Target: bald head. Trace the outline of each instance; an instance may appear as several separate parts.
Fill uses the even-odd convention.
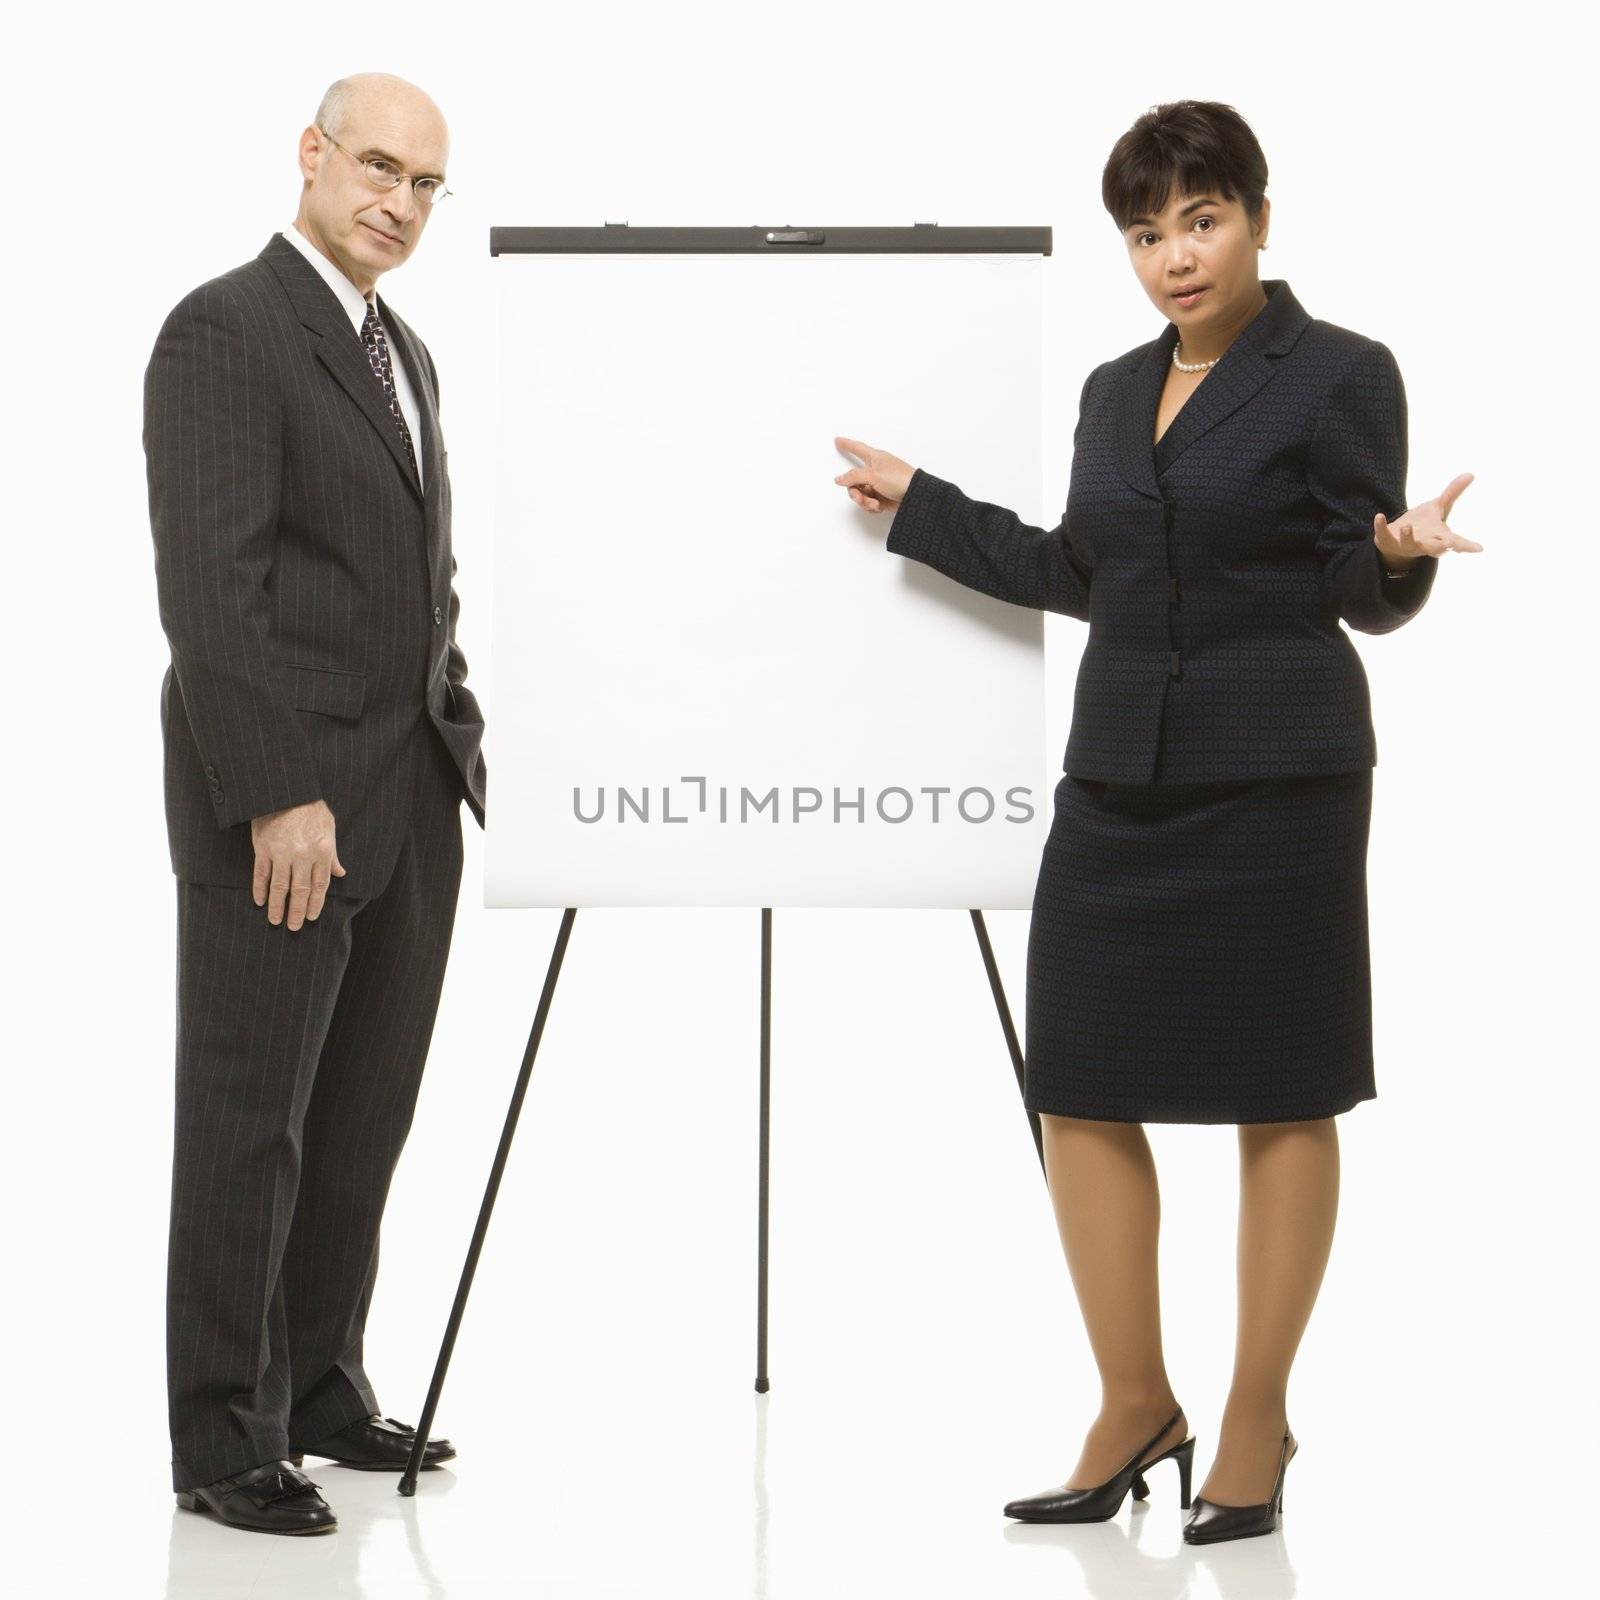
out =
[[[430,97],[414,84],[393,74],[369,71],[338,79],[327,88],[316,111],[314,123],[335,138],[344,141],[344,131],[365,112],[396,115],[406,114],[424,118],[431,116],[436,122],[439,136],[448,145],[448,133],[443,115]]]
[[[304,184],[296,226],[365,293],[370,293],[380,275],[410,257],[430,214],[430,207],[416,198],[409,180],[384,189],[371,182],[365,163],[379,158],[409,178],[444,177],[448,155],[448,129],[438,105],[419,87],[390,73],[368,72],[344,77],[331,84],[323,95],[314,120],[301,134],[299,157]]]

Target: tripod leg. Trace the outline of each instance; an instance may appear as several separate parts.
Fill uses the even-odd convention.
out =
[[[972,909],[970,913],[1020,1091],[1024,1089],[1024,1058],[1006,999],[1000,974],[981,909]],[[1026,1112],[1042,1171],[1044,1166],[1041,1126],[1037,1114]]]
[[[771,978],[772,940],[772,913],[770,908],[762,908],[761,919],[760,1089],[758,1224],[758,1286],[756,1371],[755,1392],[766,1393],[770,1387],[767,1368],[769,1192],[770,1156]]]
[[[575,908],[567,907],[564,913],[549,963],[547,973],[475,1227],[407,1466],[397,1488],[402,1496],[414,1496],[426,1444],[507,1159],[575,916]]]

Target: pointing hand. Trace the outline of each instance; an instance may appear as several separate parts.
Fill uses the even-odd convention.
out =
[[[847,488],[852,500],[873,514],[896,504],[904,497],[915,468],[889,452],[876,449],[859,440],[840,436],[835,438],[836,448],[860,459],[865,464],[836,476],[833,482]]]

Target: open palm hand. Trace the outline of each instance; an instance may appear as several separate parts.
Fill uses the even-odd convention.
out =
[[[1385,562],[1393,568],[1407,567],[1422,556],[1437,556],[1449,551],[1480,552],[1482,545],[1455,532],[1448,525],[1447,518],[1457,498],[1473,480],[1473,473],[1463,473],[1454,478],[1436,498],[1423,502],[1409,510],[1393,525],[1380,513],[1374,517],[1374,537]]]

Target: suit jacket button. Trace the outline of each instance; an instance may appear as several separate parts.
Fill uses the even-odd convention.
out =
[[[208,779],[213,779],[217,776],[215,766],[207,764],[204,769],[205,774]]]
[[[435,606],[433,610],[433,620],[436,626],[441,625],[443,620],[443,615],[442,608]]]
[[[224,797],[220,788],[213,788],[212,795],[213,803],[218,806],[222,805]]]

